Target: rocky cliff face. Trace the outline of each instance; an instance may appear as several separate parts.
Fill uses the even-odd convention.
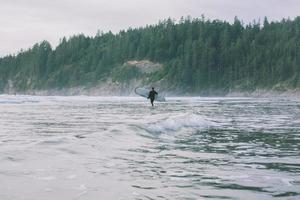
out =
[[[139,73],[146,74],[150,74],[158,71],[163,69],[163,65],[159,63],[154,63],[148,60],[144,60],[136,61],[138,60],[134,60],[132,61],[128,61],[122,65],[125,67],[135,67],[141,72]]]

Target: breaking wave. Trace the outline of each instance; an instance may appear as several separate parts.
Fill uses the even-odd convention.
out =
[[[216,123],[207,119],[206,119],[201,116],[194,114],[183,114],[185,115],[180,115],[169,117],[168,118],[163,120],[164,121],[157,122],[146,127],[146,130],[150,132],[160,132],[173,131],[177,131],[183,128],[190,128],[200,130],[206,130],[212,127],[216,126]]]

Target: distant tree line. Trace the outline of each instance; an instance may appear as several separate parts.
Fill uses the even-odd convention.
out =
[[[279,22],[269,22],[266,17],[262,24],[257,22],[245,25],[236,17],[232,24],[224,21],[215,20],[211,21],[204,18],[191,19],[188,17],[176,22],[170,19],[162,21],[156,25],[152,25],[141,28],[129,29],[116,34],[99,32],[95,37],[88,37],[81,35],[61,39],[60,43],[54,50],[47,41],[36,44],[31,48],[16,55],[12,55],[0,58],[0,91],[4,91],[10,81],[17,91],[36,89],[46,89],[70,87],[82,85],[95,85],[111,76],[112,70],[129,60],[141,60],[146,59],[164,64],[164,70],[151,75],[153,80],[164,79],[171,88],[179,88],[185,91],[194,92],[210,90],[221,90],[225,91],[236,90],[253,90],[259,88],[271,89],[279,85],[284,85],[289,88],[300,88],[300,16],[292,20],[284,19]]]

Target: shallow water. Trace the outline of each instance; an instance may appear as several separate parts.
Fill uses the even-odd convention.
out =
[[[152,109],[144,98],[124,97],[51,97],[12,96],[0,95],[0,200],[59,200],[78,199],[82,200],[109,199],[227,199],[300,199],[300,100],[233,98],[170,98],[164,103],[159,103]]]

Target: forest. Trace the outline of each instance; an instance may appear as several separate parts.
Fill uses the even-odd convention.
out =
[[[75,87],[80,86],[94,86],[113,77],[118,77],[116,81],[123,82],[139,77],[138,72],[133,74],[132,70],[120,72],[120,66],[131,60],[147,60],[164,65],[161,70],[147,75],[146,85],[163,80],[165,89],[181,91],[185,93],[204,93],[208,91],[221,91],[225,93],[233,91],[253,91],[257,89],[276,90],[282,90],[300,88],[300,16],[293,19],[283,19],[279,21],[270,21],[266,18],[260,22],[245,24],[237,18],[231,23],[225,21],[186,17],[177,21],[169,19],[161,21],[157,24],[138,28],[130,28],[116,33],[99,31],[96,35],[91,37],[81,34],[66,38],[62,38],[58,46],[54,48],[46,41],[39,42],[27,50],[23,50],[16,54],[0,58],[0,93],[6,93],[8,87],[13,87],[15,91],[20,92],[31,90],[43,90]],[[115,76],[116,70],[122,76]]]

